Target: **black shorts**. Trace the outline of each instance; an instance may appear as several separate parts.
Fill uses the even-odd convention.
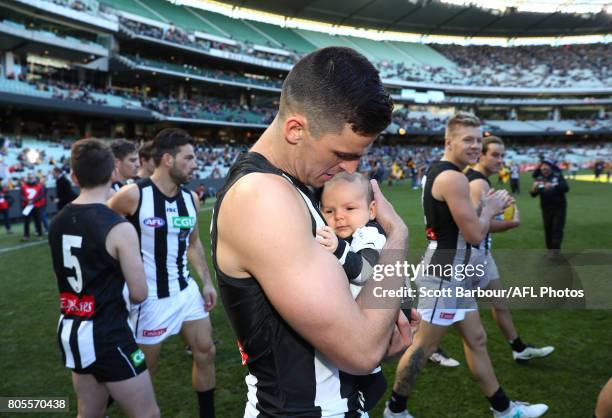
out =
[[[135,342],[131,342],[121,345],[109,346],[100,351],[96,350],[96,361],[85,368],[73,368],[72,371],[78,374],[90,374],[94,376],[98,382],[114,382],[126,380],[136,376],[147,370],[144,354]]]

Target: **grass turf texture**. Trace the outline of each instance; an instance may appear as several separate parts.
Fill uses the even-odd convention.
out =
[[[612,373],[610,348],[612,344],[612,318],[609,311],[601,310],[514,311],[515,323],[524,342],[555,345],[556,350],[549,358],[531,361],[528,365],[518,365],[511,359],[511,352],[488,312],[481,312],[488,338],[489,352],[501,383],[511,398],[531,402],[545,402],[551,407],[547,417],[582,417],[591,416],[597,394]],[[0,336],[0,396],[70,396],[71,416],[76,416],[76,401],[68,370],[62,366],[55,332],[58,318],[57,290],[47,245],[40,244],[0,254],[0,320],[3,326]],[[451,328],[444,341],[443,347],[463,364],[451,370],[429,364],[419,379],[409,404],[411,413],[418,417],[489,417],[488,404],[470,375],[463,357],[461,342],[455,330]],[[612,185],[570,181],[569,206],[564,249],[612,249],[612,220],[608,214],[612,203]],[[248,371],[241,364],[234,336],[221,305],[212,312],[214,336],[218,340],[216,364],[217,386],[216,395],[217,417],[242,417],[246,395],[244,377]],[[191,358],[185,354],[183,341],[176,335],[163,345],[159,371],[154,380],[158,403],[164,417],[196,417],[197,401],[191,386]],[[522,181],[523,193],[517,198],[522,220],[521,228],[494,236],[494,249],[541,249],[545,245],[538,200],[528,196],[529,177],[525,176]],[[419,258],[425,243],[419,191],[413,191],[405,184],[382,189],[410,227],[410,253]],[[15,235],[0,234],[0,250],[20,245],[21,225],[14,225]],[[199,224],[203,243],[209,248],[208,234],[211,210],[200,213]],[[396,362],[382,366],[391,387]],[[391,388],[370,416],[379,417]],[[108,410],[111,417],[123,416],[115,405]],[[500,266],[503,280],[504,266]]]

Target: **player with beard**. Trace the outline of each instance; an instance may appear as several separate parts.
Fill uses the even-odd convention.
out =
[[[149,291],[148,299],[142,304],[131,308],[131,316],[136,335],[136,340],[144,352],[147,364],[152,373],[156,370],[162,342],[170,336],[179,333],[193,351],[192,384],[197,393],[200,409],[200,417],[214,417],[214,398],[215,378],[214,359],[215,355],[209,311],[215,307],[217,295],[211,281],[199,234],[197,216],[200,204],[197,195],[184,187],[193,172],[197,167],[192,138],[182,129],[167,128],[159,132],[155,138],[153,156],[156,167],[151,177],[123,187],[109,202],[110,207],[127,218],[135,227],[140,237],[141,249]],[[201,295],[188,269],[188,260],[196,271],[203,283]]]
[[[398,365],[392,395],[384,411],[384,418],[411,418],[406,408],[407,401],[428,358],[439,345],[449,326],[454,325],[462,336],[467,364],[480,389],[490,402],[494,417],[499,418],[521,417],[525,418],[542,416],[548,408],[545,404],[531,405],[520,402],[510,401],[497,380],[486,346],[486,334],[482,325],[475,301],[468,297],[458,297],[459,290],[471,290],[479,277],[476,267],[469,275],[467,266],[477,267],[472,259],[472,247],[481,243],[488,233],[491,219],[512,201],[507,191],[492,192],[482,197],[480,208],[475,209],[471,201],[468,181],[463,171],[468,165],[476,162],[482,150],[482,137],[480,120],[471,113],[459,112],[448,121],[445,134],[445,151],[442,159],[431,164],[424,180],[423,199],[428,245],[421,264],[427,268],[421,269],[415,281],[418,289],[445,291],[441,297],[419,297],[419,312],[422,318],[421,325],[413,343],[403,355]]]

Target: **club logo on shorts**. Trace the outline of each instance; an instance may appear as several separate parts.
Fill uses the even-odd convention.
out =
[[[145,356],[141,349],[140,348],[130,354],[130,357],[133,364],[136,367],[140,366],[144,361],[145,360]]]
[[[155,228],[163,227],[165,225],[165,221],[161,218],[157,217],[151,217],[143,220],[143,224],[150,227]]]
[[[195,224],[195,217],[184,216],[182,217],[173,217],[172,220],[172,225],[174,228],[185,229],[191,229]]]

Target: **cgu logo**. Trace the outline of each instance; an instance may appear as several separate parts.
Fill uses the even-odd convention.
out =
[[[172,219],[172,223],[173,227],[181,229],[188,229],[192,228],[195,224],[195,218],[187,216],[185,217],[173,217]]]
[[[143,223],[146,227],[147,226],[154,228],[158,228],[161,227],[165,225],[165,221],[163,219],[156,217],[152,217],[144,219]]]

